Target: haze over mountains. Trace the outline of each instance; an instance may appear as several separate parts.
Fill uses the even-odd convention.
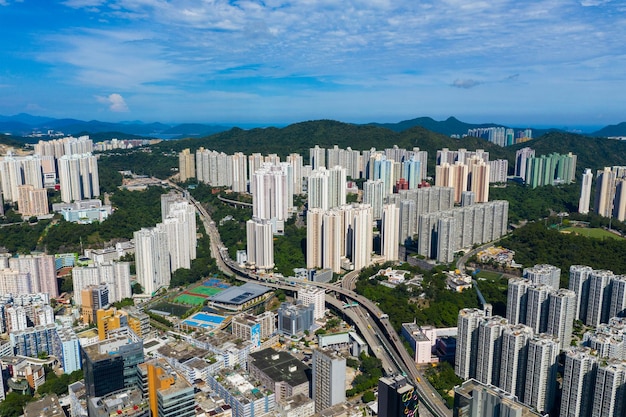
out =
[[[190,123],[177,124],[151,123],[146,123],[139,121],[127,121],[114,123],[95,120],[87,121],[75,119],[59,119],[22,113],[12,116],[0,116],[0,132],[17,136],[26,136],[37,132],[44,133],[51,130],[69,135],[75,135],[81,133],[89,133],[116,132],[128,135],[148,136],[169,139],[175,139],[189,137],[202,137],[232,129],[233,125]],[[434,132],[450,136],[454,134],[461,135],[467,133],[468,129],[499,126],[510,127],[516,129],[523,129],[530,126],[507,126],[500,124],[489,123],[475,124],[463,122],[453,117],[440,121],[435,120],[429,117],[421,117],[394,123],[373,123],[367,124],[389,129],[398,133],[413,127],[419,126]],[[599,137],[620,136],[626,136],[626,121],[616,125],[611,125],[586,135]],[[532,129],[536,137],[548,132],[561,129]],[[248,126],[238,125],[243,128]]]

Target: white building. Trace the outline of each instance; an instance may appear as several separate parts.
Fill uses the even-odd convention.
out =
[[[591,194],[591,187],[593,183],[593,174],[590,168],[586,168],[582,176],[580,197],[579,201],[578,212],[582,214],[588,214],[589,210]]]
[[[142,228],[141,230],[134,232],[135,252],[137,279],[145,294],[153,294],[161,288],[165,288],[169,287],[171,276],[169,251],[166,233],[156,228]]]
[[[523,398],[525,383],[527,359],[528,342],[533,336],[533,332],[531,328],[522,324],[505,326],[502,338],[502,351],[501,370],[499,387],[508,392],[515,395],[519,398]]]
[[[264,220],[253,218],[246,223],[247,245],[247,262],[250,266],[262,271],[272,271],[274,267],[274,250],[272,224],[269,220]]]
[[[556,391],[559,348],[559,343],[558,339],[549,335],[544,334],[533,337],[528,343],[527,368],[523,370],[525,374],[526,381],[524,395],[524,403],[531,406],[543,414],[550,412],[553,408],[556,395]]]
[[[454,366],[456,375],[463,379],[468,379],[476,375],[476,354],[478,347],[478,329],[479,325],[485,316],[485,311],[478,309],[463,309],[459,311],[457,327],[458,329],[457,343]]]
[[[61,198],[63,202],[68,203],[75,201],[98,197],[100,193],[97,158],[89,153],[84,154],[79,154],[65,155],[58,159],[59,180],[61,192]]]
[[[399,248],[398,244],[399,240],[399,225],[400,209],[394,204],[388,204],[383,207],[382,227],[381,236],[381,254],[385,259],[385,261],[397,261],[399,256],[398,254]]]
[[[314,320],[322,319],[325,314],[325,291],[323,288],[311,286],[304,286],[299,289],[297,295],[298,300],[305,305],[314,305]]]

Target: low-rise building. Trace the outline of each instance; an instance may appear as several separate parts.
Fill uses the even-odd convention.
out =
[[[308,395],[310,384],[310,368],[288,353],[283,351],[277,351],[271,348],[259,351],[250,353],[248,361],[248,367],[250,375],[257,379],[266,387],[274,391],[277,403],[298,393]]]

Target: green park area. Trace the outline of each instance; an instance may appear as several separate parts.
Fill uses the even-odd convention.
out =
[[[567,227],[560,230],[562,233],[571,234],[575,234],[587,237],[599,239],[603,239],[608,238],[620,240],[624,239],[618,235],[601,228],[594,228],[572,227]]]

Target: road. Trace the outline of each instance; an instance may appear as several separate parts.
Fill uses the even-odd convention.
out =
[[[360,307],[369,315],[367,320],[357,318],[355,322],[361,334],[374,333],[382,346],[386,348],[390,359],[386,359],[388,364],[392,362],[398,366],[388,366],[393,369],[399,368],[410,377],[420,396],[422,404],[436,417],[452,417],[452,411],[446,407],[445,402],[428,381],[417,367],[414,360],[408,353],[388,319],[380,318],[383,313],[372,301],[351,291],[358,276],[358,271],[353,271],[347,274],[348,278],[344,289],[344,284],[338,285],[311,281],[291,280],[300,285],[312,285],[320,287],[344,297],[347,302],[358,302]],[[176,185],[168,181],[172,187],[184,193],[194,205],[202,220],[211,241],[211,251],[221,271],[230,276],[234,276],[241,280],[252,281],[257,277],[244,270],[240,269],[229,257],[226,249],[221,242],[217,228],[204,207],[186,192]],[[276,288],[282,288],[293,290],[293,287],[279,282],[265,282],[264,285]]]

